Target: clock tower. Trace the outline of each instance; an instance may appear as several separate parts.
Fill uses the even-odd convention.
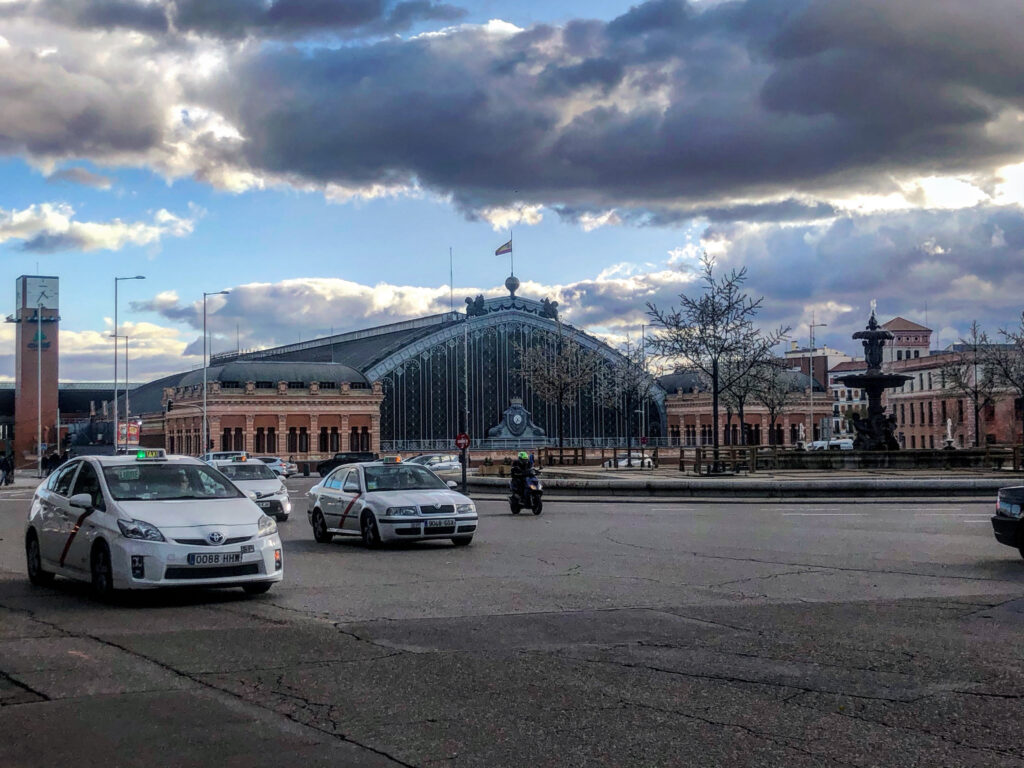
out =
[[[16,323],[14,459],[17,467],[36,467],[40,453],[44,455],[61,451],[57,434],[58,375],[59,279],[53,276],[23,275],[16,279],[16,311],[8,320]]]

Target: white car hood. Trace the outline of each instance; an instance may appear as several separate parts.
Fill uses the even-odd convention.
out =
[[[183,528],[201,526],[254,526],[263,513],[249,498],[230,498],[228,499],[197,499],[154,501],[141,500],[116,502],[123,516],[147,522],[161,529]]]
[[[381,508],[404,506],[411,506],[454,505],[471,503],[470,499],[459,493],[449,489],[438,489],[436,490],[407,490],[371,492],[364,496],[367,502]]]
[[[258,494],[264,494],[271,495],[279,492],[281,487],[281,481],[277,478],[271,479],[249,480],[233,480],[232,482],[240,489],[244,492],[252,491]]]

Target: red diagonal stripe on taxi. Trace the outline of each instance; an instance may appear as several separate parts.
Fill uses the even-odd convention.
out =
[[[350,502],[347,506],[342,516],[339,524],[339,528],[342,528],[356,500],[361,496],[358,492]]]
[[[88,516],[90,516],[94,510],[93,509],[89,509],[79,516],[66,542],[60,557],[59,563],[62,568],[65,562],[65,559],[72,543],[82,524]]]

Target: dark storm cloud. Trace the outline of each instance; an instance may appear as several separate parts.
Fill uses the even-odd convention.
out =
[[[839,197],[900,192],[896,179],[966,173],[984,182],[994,169],[1024,157],[1024,136],[1016,119],[1024,105],[1024,51],[1017,32],[1024,27],[1024,3],[992,0],[968,6],[958,0],[750,0],[708,5],[662,0],[639,4],[611,22],[573,21],[563,26],[537,25],[517,33],[495,26],[465,26],[407,39],[325,46],[321,33],[388,31],[422,19],[449,20],[460,13],[452,6],[423,0],[275,0],[179,0],[146,4],[129,0],[43,0],[0,6],[5,15],[51,13],[56,21],[158,29],[153,10],[163,8],[172,28],[206,36],[194,46],[223,57],[215,78],[184,72],[168,88],[155,74],[167,47],[152,38],[115,68],[87,55],[56,62],[12,48],[0,84],[0,151],[48,157],[143,158],[155,166],[227,186],[241,174],[262,182],[344,187],[418,185],[448,198],[467,213],[516,204],[544,205],[579,211],[617,210],[622,220],[658,225],[673,223],[679,210],[723,221],[759,218],[816,216]],[[182,130],[167,117],[182,100],[228,123],[238,133]],[[224,45],[209,40],[249,36],[301,39],[301,44]]]
[[[629,207],[648,211],[662,201],[718,201],[711,216],[730,218],[728,196],[772,197],[782,192],[890,191],[890,175],[988,170],[1024,154],[1024,138],[1019,131],[992,129],[1005,111],[1023,107],[1024,56],[1004,29],[1024,26],[1024,5],[999,2],[972,7],[967,29],[948,3],[870,3],[879,22],[848,24],[863,9],[860,0],[788,2],[757,0],[700,10],[671,0],[639,5],[606,25],[572,23],[561,32],[542,26],[506,37],[468,28],[439,37],[331,50],[261,50],[240,59],[220,89],[206,94],[248,137],[243,156],[252,169],[350,185],[413,179],[452,196],[467,211],[517,201],[585,208]],[[985,30],[1005,57],[995,66]],[[933,40],[957,40],[947,54]],[[906,34],[917,25],[930,29],[931,36]]]
[[[251,35],[262,37],[293,37],[324,32],[358,31],[373,34],[400,32],[421,21],[452,21],[463,17],[465,11],[453,5],[429,0],[407,0],[396,2],[384,0],[216,0],[37,0],[0,6],[0,18],[21,15],[31,15],[71,27],[110,29],[121,28],[157,35],[174,30],[221,38],[239,38]]]

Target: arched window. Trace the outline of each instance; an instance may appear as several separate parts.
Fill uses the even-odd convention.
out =
[[[294,427],[289,427],[287,435],[287,451],[290,453],[298,452],[298,442],[297,429]]]
[[[232,440],[231,429],[226,427],[223,430],[221,441],[221,451],[232,451]]]
[[[267,427],[267,435],[266,452],[273,454],[278,452],[276,430],[272,427]]]
[[[298,444],[298,451],[301,453],[309,453],[309,435],[306,427],[299,427]]]
[[[328,449],[328,427],[321,427],[320,430],[318,444],[318,452],[326,452]]]

